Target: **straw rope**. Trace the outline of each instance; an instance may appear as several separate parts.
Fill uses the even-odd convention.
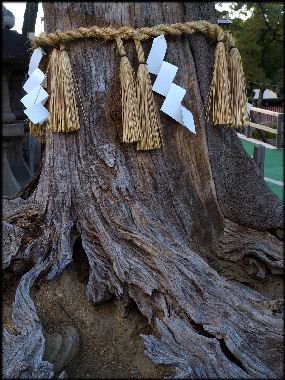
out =
[[[142,47],[141,41],[140,40],[136,38],[137,39],[134,39],[135,46],[138,58],[139,63],[142,64],[140,63],[144,64],[145,62],[145,56],[144,51]]]
[[[134,39],[136,50],[138,57],[139,65],[137,73],[137,97],[139,109],[139,117],[141,129],[141,137],[137,144],[137,150],[143,150],[156,149],[161,147],[160,126],[158,120],[157,110],[152,89],[152,84],[147,67],[145,64],[145,57],[141,42],[139,39]]]
[[[246,83],[240,54],[237,48],[234,47],[230,49],[229,56],[229,77],[231,89],[231,94],[230,98],[231,104],[231,110],[233,118],[232,126],[234,127],[243,126],[246,122],[248,118],[247,110],[246,103],[247,105],[246,88]]]
[[[136,93],[135,78],[134,71],[126,55],[126,52],[121,38],[117,36],[116,41],[119,53],[121,57],[120,66],[121,93],[122,105],[122,117],[123,133],[123,137],[122,141],[128,143],[133,142],[137,142],[141,136],[141,132],[139,120],[139,110],[137,98]]]
[[[209,101],[209,106],[211,106],[213,125],[231,124],[232,120],[230,95],[230,84],[228,76],[228,68],[227,64],[225,46],[223,42],[218,42],[215,53],[215,64],[213,76],[212,81],[210,88]]]
[[[191,34],[195,32],[199,32],[206,35],[215,40],[223,41],[227,39],[227,35],[217,24],[213,24],[204,20],[200,20],[198,21],[193,21],[184,23],[168,24],[162,24],[151,27],[135,28],[129,26],[125,26],[118,28],[93,26],[89,28],[82,27],[65,31],[61,31],[59,30],[53,33],[42,33],[33,39],[32,44],[33,49],[42,46],[55,46],[61,43],[65,44],[74,40],[85,38],[97,37],[106,40],[115,40],[119,37],[122,39],[135,39],[144,40],[162,35],[166,35],[170,34],[179,36],[184,33]]]
[[[50,101],[49,105],[50,111],[49,117],[47,123],[47,130],[54,132],[70,132],[79,130],[80,128],[78,113],[75,95],[71,65],[68,54],[65,49],[64,45],[61,45],[60,50],[56,49],[53,49],[50,60],[51,64],[50,70],[52,73],[50,83],[51,92],[50,95]]]
[[[230,124],[234,127],[238,124],[243,124],[246,117],[246,107],[245,82],[240,55],[236,48],[232,49],[235,44],[231,34],[225,31],[219,26],[204,20],[183,23],[169,24],[162,24],[150,27],[136,28],[124,26],[118,28],[93,26],[88,28],[82,27],[76,29],[64,31],[59,30],[53,33],[42,33],[32,41],[32,48],[51,46],[55,47],[76,40],[86,38],[101,38],[106,41],[115,40],[121,57],[120,72],[122,100],[123,142],[138,142],[137,149],[154,149],[161,146],[161,132],[149,74],[147,68],[141,41],[163,35],[171,34],[178,36],[184,33],[191,34],[196,32],[204,34],[216,41],[215,63],[213,76],[208,95],[208,106],[206,112],[206,118],[209,122],[210,110],[213,124]],[[139,64],[136,79],[124,47],[123,40],[133,39],[137,52]],[[57,131],[65,130],[69,131],[79,129],[78,121],[74,121],[77,126],[62,127],[59,123],[51,123],[55,126],[57,124]],[[63,91],[58,91],[58,96],[62,99]],[[55,72],[55,77],[62,73]],[[229,63],[227,57],[229,55]]]

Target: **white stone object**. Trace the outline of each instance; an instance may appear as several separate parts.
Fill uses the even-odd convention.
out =
[[[252,103],[251,105],[248,101],[247,104],[247,109],[248,115],[252,109],[253,105],[252,107]]]

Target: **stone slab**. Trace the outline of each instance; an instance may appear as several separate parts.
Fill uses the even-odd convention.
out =
[[[7,124],[2,124],[2,136],[5,137],[15,137],[19,136],[20,137],[25,135],[24,129],[25,123],[21,121],[22,122]]]

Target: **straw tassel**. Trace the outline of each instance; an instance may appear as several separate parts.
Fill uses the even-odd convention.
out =
[[[118,37],[116,40],[119,52],[121,57],[120,68],[121,91],[122,107],[123,140],[122,141],[127,143],[136,142],[140,139],[140,131],[139,116],[137,99],[136,94],[136,90],[134,80],[134,72],[128,59],[126,56],[126,52],[121,38]]]
[[[234,127],[243,126],[247,118],[247,109],[246,105],[247,101],[246,92],[246,85],[240,53],[236,47],[232,46],[229,53],[229,73],[231,101],[231,110],[233,118],[232,126]]]
[[[228,69],[225,48],[225,44],[220,40],[217,44],[215,52],[215,63],[213,77],[212,82],[210,88],[209,101],[209,105],[211,105],[213,125],[221,124],[231,124],[232,120],[230,101],[230,85],[228,75]]]
[[[33,121],[29,121],[29,130],[31,135],[37,138],[37,140],[41,143],[45,142],[46,127],[46,123],[40,124],[35,124],[31,122]]]
[[[51,54],[50,63],[50,87],[49,110],[49,117],[47,123],[47,130],[54,132],[71,132],[79,130],[80,128],[77,105],[76,103],[73,79],[71,66],[68,54],[62,44],[59,50],[54,48]]]
[[[156,149],[161,147],[161,143],[160,128],[158,121],[157,109],[156,106],[152,89],[152,85],[150,77],[145,61],[144,52],[140,40],[136,39],[134,40],[138,56],[139,64],[137,75],[137,96],[139,108],[139,113],[141,129],[141,138],[137,145],[137,150],[145,150]]]

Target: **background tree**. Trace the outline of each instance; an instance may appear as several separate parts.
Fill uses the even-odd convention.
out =
[[[147,355],[156,363],[174,365],[177,376],[207,378],[282,377],[282,339],[283,323],[280,312],[282,289],[282,267],[283,205],[267,186],[254,162],[245,152],[235,132],[227,126],[214,126],[205,122],[205,106],[213,69],[215,43],[204,35],[194,34],[189,36],[167,37],[168,45],[166,60],[180,67],[174,82],[188,90],[185,105],[194,115],[196,131],[195,135],[160,112],[163,142],[162,150],[137,151],[135,145],[122,143],[121,107],[119,73],[119,55],[114,43],[91,39],[72,42],[66,46],[81,95],[80,117],[81,129],[75,133],[48,133],[41,171],[16,199],[4,201],[3,254],[5,271],[20,271],[24,273],[18,285],[13,308],[13,318],[16,335],[4,329],[4,373],[11,377],[49,377],[52,373],[53,365],[42,359],[45,343],[42,326],[30,294],[30,288],[37,279],[51,280],[58,276],[72,260],[74,240],[80,239],[89,262],[90,270],[86,294],[95,303],[100,303],[115,295],[125,311],[133,301],[153,328],[154,335],[144,336]],[[135,27],[202,19],[216,23],[214,3],[99,2],[43,3],[47,32],[95,25],[131,25]],[[137,63],[132,42],[125,43],[132,65],[136,68]],[[151,47],[150,40],[142,44],[147,53]],[[162,104],[164,98],[154,95],[158,106]],[[276,293],[271,293],[273,283]]]
[[[22,34],[26,36],[28,36],[29,33],[35,33],[35,28],[37,15],[38,9],[38,2],[26,2],[26,6],[24,15],[24,19],[22,29]]]
[[[231,31],[235,38],[242,57],[245,74],[250,88],[260,88],[260,95],[258,103],[261,105],[263,93],[266,88],[270,89],[281,94],[284,94],[284,78],[283,74],[284,58],[283,50],[284,44],[284,4],[280,2],[236,2],[230,7],[235,11],[241,14],[248,12],[252,14],[245,20],[238,18],[232,18]]]

